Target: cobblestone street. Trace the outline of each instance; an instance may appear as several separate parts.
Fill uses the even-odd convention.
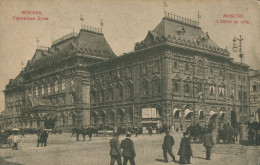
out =
[[[82,141],[82,136],[79,142],[75,142],[75,137],[71,137],[70,134],[65,133],[61,135],[54,135],[50,134],[48,140],[48,147],[36,147],[36,143],[37,135],[26,135],[26,138],[22,138],[19,144],[19,150],[14,150],[5,147],[0,149],[0,164],[6,164],[45,165],[45,164],[50,165],[70,165],[75,164],[79,165],[83,164],[98,165],[107,165],[110,161],[109,150],[110,152],[109,143],[110,137],[93,137],[92,141]],[[260,146],[243,146],[239,144],[218,144],[213,148],[211,160],[205,160],[205,150],[202,144],[192,144],[192,148],[194,157],[191,160],[191,164],[223,165],[231,164],[242,165],[255,165],[259,164]],[[164,164],[161,146],[163,141],[164,134],[159,135],[153,135],[151,136],[145,135],[137,137],[131,137],[134,142],[136,153],[137,155],[135,159],[137,165],[157,165]],[[175,144],[173,150],[174,155],[177,155],[182,134],[180,133],[171,133],[175,140]],[[169,157],[169,164],[178,164],[178,162],[172,162]],[[120,141],[125,138],[122,134],[119,139]],[[178,161],[179,156],[176,156]]]

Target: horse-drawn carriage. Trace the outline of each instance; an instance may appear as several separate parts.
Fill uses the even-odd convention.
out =
[[[12,145],[12,140],[13,139],[9,138],[12,134],[12,132],[8,131],[4,131],[6,132],[0,132],[0,147],[4,147],[2,146],[6,145],[6,147],[11,147]]]
[[[236,140],[238,135],[238,131],[236,129],[232,128],[222,128],[224,129],[219,129],[218,132],[217,139],[217,143],[221,143],[220,142],[222,139],[223,143],[228,144],[235,143]]]
[[[192,140],[192,142],[197,142],[201,143],[203,142],[203,138],[205,133],[205,131],[202,127],[198,125],[193,125],[195,126],[189,126],[186,131],[190,136]]]

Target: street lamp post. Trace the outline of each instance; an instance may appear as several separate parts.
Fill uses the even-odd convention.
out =
[[[242,43],[243,39],[241,35],[240,34],[239,38],[235,37],[233,39],[233,50],[235,54],[237,52],[237,48],[239,48],[240,65],[240,69],[241,81],[241,108],[242,116],[240,136],[240,140],[246,140],[247,138],[246,130],[246,126],[243,124],[245,123],[244,119],[244,115],[243,98],[243,70],[242,61],[243,57],[242,48]],[[239,41],[239,47],[236,46],[236,41]]]
[[[244,115],[243,100],[243,74],[242,61],[243,57],[242,48],[242,43],[243,39],[241,35],[240,34],[239,38],[235,37],[233,39],[233,46],[232,48],[234,53],[238,52],[237,51],[237,48],[239,48],[240,65],[240,73],[241,77],[240,75],[241,81],[241,108],[242,116]],[[239,41],[239,47],[237,47],[236,42],[237,41]],[[244,118],[243,116],[242,121],[244,124]]]

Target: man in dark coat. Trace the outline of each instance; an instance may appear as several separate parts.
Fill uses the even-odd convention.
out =
[[[42,142],[44,143],[44,147],[45,147],[47,146],[47,142],[48,134],[46,130],[44,130],[42,134],[42,139],[43,141]]]
[[[93,130],[90,126],[88,134],[89,138],[89,141],[91,141]]]
[[[129,159],[131,165],[135,165],[134,157],[136,156],[133,142],[130,138],[131,136],[130,132],[127,132],[126,136],[126,140],[125,138],[121,143],[120,148],[123,149],[122,156],[124,157],[123,164],[124,165],[126,165]]]
[[[162,145],[164,160],[164,162],[168,162],[167,155],[168,152],[171,157],[172,157],[173,161],[175,161],[175,157],[172,152],[172,147],[174,144],[174,140],[172,136],[170,135],[168,131],[166,131],[166,136],[164,137],[164,141]]]
[[[110,145],[111,151],[110,149],[111,160],[110,165],[114,165],[115,160],[116,160],[118,165],[122,165],[121,158],[121,150],[119,144],[118,137],[119,139],[119,134],[113,134],[113,138],[110,141]]]
[[[210,160],[211,150],[213,146],[214,146],[211,132],[212,132],[210,128],[205,136],[203,145],[206,149],[206,160]]]
[[[192,151],[190,143],[190,138],[188,137],[188,133],[187,132],[183,133],[183,135],[184,136],[181,140],[180,147],[178,153],[179,156],[180,154],[180,158],[179,163],[184,164],[190,164],[190,157],[193,156],[192,153]]]

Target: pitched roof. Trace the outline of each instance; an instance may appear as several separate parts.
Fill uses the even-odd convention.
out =
[[[52,48],[43,48],[45,49],[37,48],[37,49],[32,59],[28,61],[27,65],[25,69],[25,70],[29,70],[31,68],[40,67],[43,65],[45,65],[50,62],[54,62],[68,56],[74,55],[77,53],[90,58],[97,58],[106,59],[115,58],[117,57],[106,40],[104,36],[101,32],[102,31],[97,32],[92,30],[85,29],[81,29],[79,33],[74,33],[74,32],[64,36],[54,41],[51,47]]]
[[[230,56],[228,51],[225,49],[220,48],[210,37],[208,33],[203,32],[199,26],[198,27],[198,22],[190,20],[187,19],[182,17],[178,17],[178,19],[170,17],[164,17],[160,23],[151,31],[150,30],[144,40],[138,43],[136,43],[135,47],[135,51],[162,43],[163,42],[173,43],[176,45],[187,46],[187,47],[199,49],[205,51],[205,50],[211,52],[220,54],[224,56]]]
[[[203,32],[200,27],[191,26],[191,25],[178,22],[177,21],[166,18],[163,18],[162,20],[155,28],[152,32],[153,32],[152,34],[156,33],[158,37],[159,36],[167,38],[170,36],[172,37],[175,36],[176,38],[181,37],[185,39],[185,40],[196,41],[199,37],[203,38],[203,36],[206,40],[206,33]],[[215,47],[219,47],[214,41],[209,38],[206,42],[207,42],[207,44],[212,46]],[[182,28],[184,28],[184,33],[182,32]]]

